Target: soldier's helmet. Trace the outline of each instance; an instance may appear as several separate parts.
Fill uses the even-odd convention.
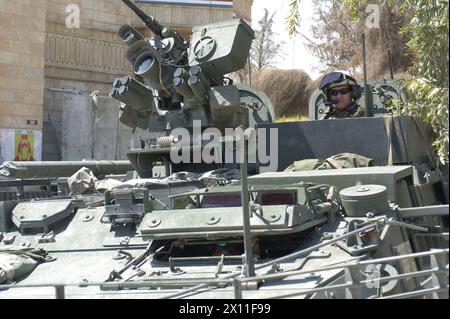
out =
[[[350,86],[351,90],[351,95],[353,100],[358,100],[361,96],[361,88],[353,77],[341,71],[335,71],[327,74],[321,80],[319,89],[323,91],[328,100],[330,98],[329,93],[332,88],[339,87],[346,85]]]

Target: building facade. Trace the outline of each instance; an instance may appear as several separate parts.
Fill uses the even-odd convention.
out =
[[[146,35],[151,35],[139,19],[119,0],[0,0],[0,162],[11,160],[77,160],[90,158],[99,159],[119,159],[124,158],[132,132],[118,123],[119,111],[115,102],[107,98],[113,79],[130,73],[131,66],[124,56],[126,49],[116,32],[122,24],[130,24]],[[165,1],[147,0],[133,0],[136,4],[148,14],[154,16],[161,24],[177,28],[183,35],[189,35],[192,26],[227,20],[239,17],[250,21],[252,0],[169,0]],[[90,94],[98,91],[102,103],[95,104]]]

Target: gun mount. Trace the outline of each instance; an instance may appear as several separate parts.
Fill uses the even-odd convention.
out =
[[[154,33],[159,36],[162,36],[163,32],[163,27],[152,17],[147,15],[129,0],[123,0],[123,1],[130,9],[134,11],[135,14],[141,18],[146,26]]]
[[[128,153],[128,157],[142,177],[151,177],[151,172],[154,162],[162,158],[166,163],[170,162],[168,156],[172,139],[171,130],[181,127],[192,130],[194,121],[200,121],[202,129],[214,127],[224,132],[225,128],[241,127],[245,129],[261,123],[271,123],[274,119],[274,112],[270,101],[264,93],[246,85],[233,85],[233,81],[225,75],[244,67],[248,59],[250,46],[255,33],[244,20],[239,19],[195,27],[190,41],[186,41],[174,30],[162,27],[154,18],[148,16],[131,2],[123,0],[144,22],[156,35],[148,40],[130,25],[125,25],[120,28],[119,35],[128,46],[126,56],[132,65],[134,75],[114,80],[110,96],[122,102],[120,122],[134,129],[138,128],[164,136],[168,142],[163,145],[154,141],[146,144],[140,143]],[[177,141],[191,145],[194,141]]]

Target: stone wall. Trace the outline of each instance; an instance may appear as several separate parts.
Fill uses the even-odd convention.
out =
[[[92,91],[99,91],[101,95],[107,96],[114,78],[121,76],[130,72],[130,66],[124,57],[126,48],[120,42],[116,32],[120,25],[127,22],[125,11],[117,0],[48,0],[48,7],[46,17],[45,80],[44,134],[43,155],[45,160],[75,160],[92,158],[99,159],[116,159],[115,145],[109,145],[109,152],[95,152],[99,144],[96,139],[101,139],[95,132],[97,125],[94,112],[93,101],[90,95]],[[80,28],[66,28],[66,21],[68,14],[66,9],[69,4],[74,4],[80,7]],[[105,114],[118,114],[118,107],[117,103],[108,110],[101,110],[100,118]],[[118,154],[118,158],[124,158],[126,154]],[[115,123],[110,125],[117,125],[117,118],[113,118]],[[117,134],[115,129],[108,134]]]
[[[34,153],[34,158],[40,158],[40,147],[39,147],[43,125],[42,117],[43,113],[44,61],[45,26],[46,0],[0,0],[0,131],[0,150],[0,159],[11,158],[15,152],[15,135],[25,132],[31,134],[35,140],[30,143]]]
[[[0,0],[0,129],[5,128],[43,130],[42,160],[61,160],[89,158],[101,159],[110,158],[124,158],[131,134],[131,130],[118,124],[118,104],[105,98],[110,90],[113,79],[130,73],[131,67],[124,56],[126,49],[117,35],[118,28],[123,24],[128,23],[134,26],[147,36],[151,33],[142,26],[142,22],[119,0]],[[175,27],[184,35],[190,34],[191,26],[231,19],[237,15],[249,19],[252,0],[236,0],[232,8],[225,9],[198,7],[168,6],[153,4],[138,4],[142,9],[157,19],[164,25]],[[80,28],[66,28],[66,20],[70,13],[66,11],[67,5],[76,4],[80,9]],[[90,95],[94,90],[99,91],[102,98],[96,113]],[[113,137],[114,143],[109,142],[107,137]],[[136,136],[145,134],[136,131]]]

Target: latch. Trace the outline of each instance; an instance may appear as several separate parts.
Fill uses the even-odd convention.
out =
[[[38,241],[38,243],[52,243],[56,241],[54,232],[52,231],[48,232],[50,233],[44,234],[40,234],[36,236]]]
[[[130,241],[130,237],[126,236],[128,237],[124,237],[120,242],[120,245],[124,246],[128,246],[128,245]]]
[[[16,235],[14,234],[12,235],[10,235],[3,238],[3,241],[5,245],[9,245],[13,244],[16,238]]]

